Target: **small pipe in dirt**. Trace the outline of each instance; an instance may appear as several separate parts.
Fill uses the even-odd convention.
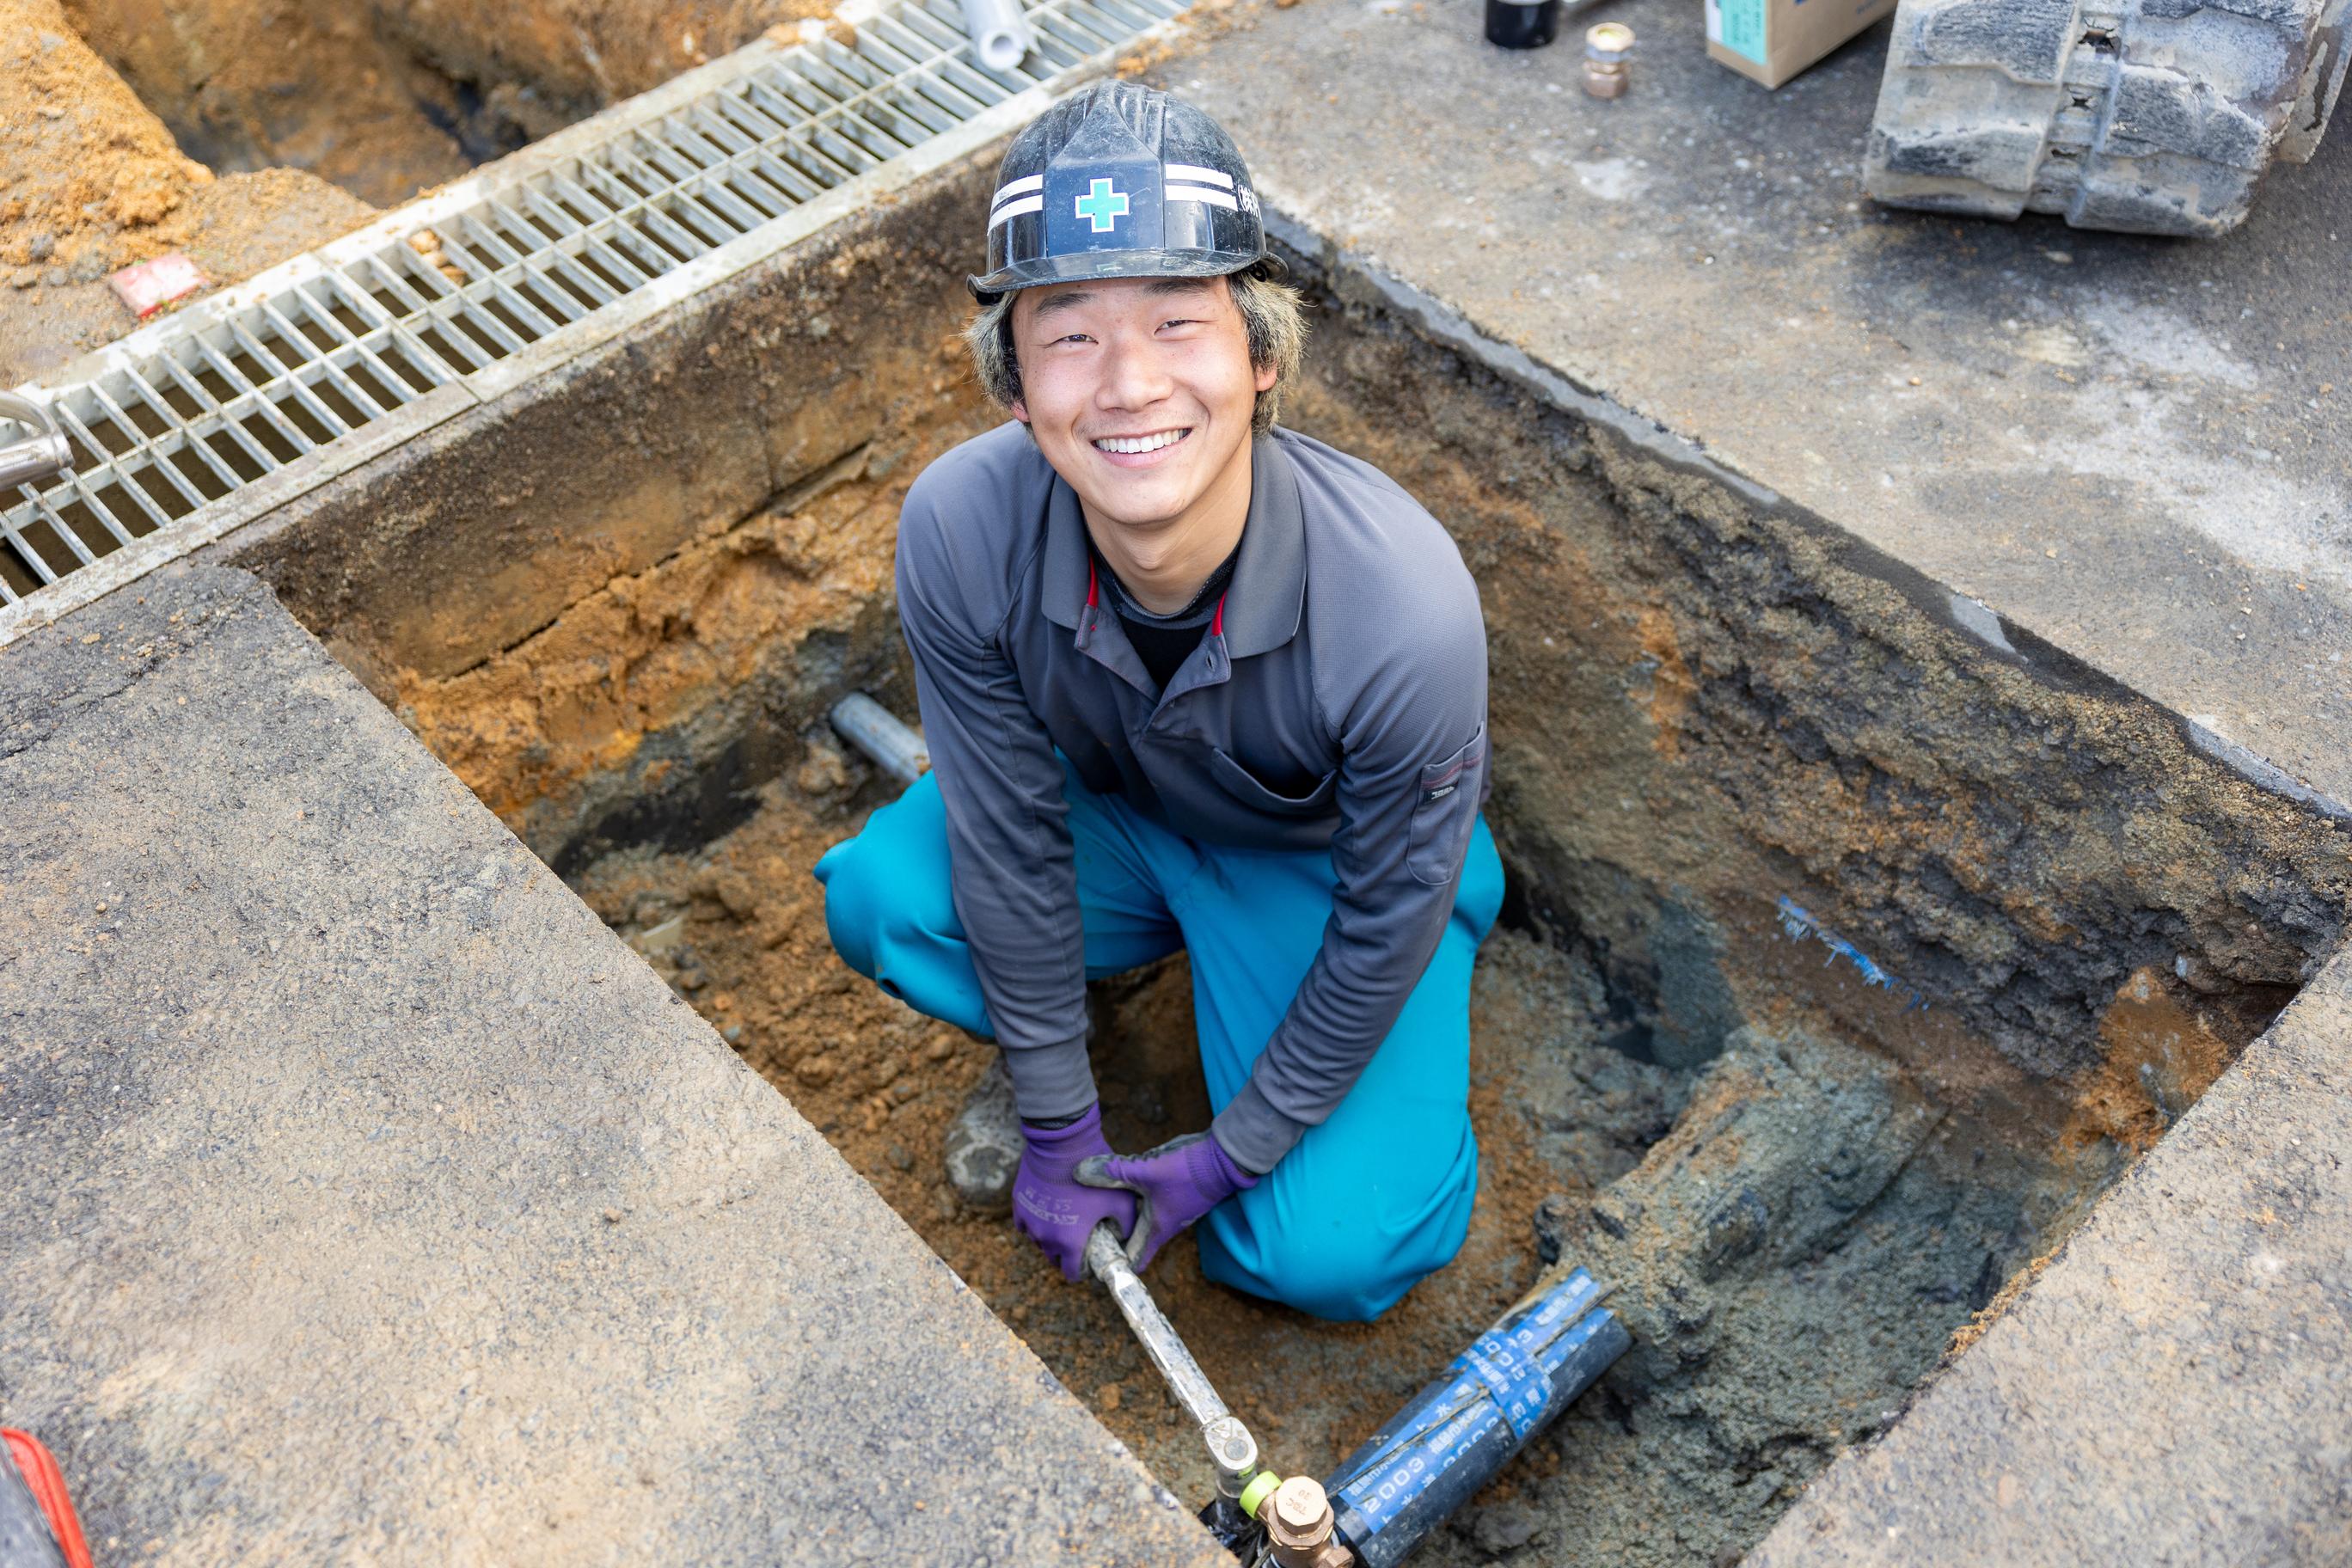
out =
[[[840,700],[830,711],[831,725],[871,761],[903,785],[910,785],[930,768],[930,757],[920,735],[865,693],[853,693]]]
[[[1247,1427],[1228,1407],[1143,1285],[1113,1226],[1103,1223],[1090,1234],[1085,1254],[1088,1268],[1105,1287],[1173,1395],[1197,1423],[1216,1473],[1218,1498],[1206,1522],[1223,1538],[1225,1515],[1234,1531],[1246,1532],[1248,1513],[1241,1500],[1260,1468],[1258,1447]]]
[[[1218,1494],[1202,1521],[1228,1542],[1255,1532],[1242,1500],[1251,1480],[1261,1472],[1258,1446],[1244,1423],[1234,1415],[1139,1279],[1116,1231],[1105,1225],[1090,1235],[1085,1257],[1091,1270],[1107,1289],[1174,1396],[1197,1423],[1216,1474]],[[854,692],[835,704],[829,713],[833,728],[877,766],[904,784],[911,784],[929,769],[929,757],[920,735],[866,694]]]
[[[1113,1226],[1099,1224],[1088,1238],[1085,1257],[1089,1268],[1109,1291],[1146,1352],[1181,1405],[1204,1428],[1230,1415],[1228,1408],[1143,1285]]]

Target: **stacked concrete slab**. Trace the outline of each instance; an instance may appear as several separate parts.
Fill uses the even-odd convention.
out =
[[[0,654],[0,1419],[42,1434],[62,1459],[102,1563],[1216,1563],[1208,1538],[817,1136],[245,573],[199,567],[122,591]]]

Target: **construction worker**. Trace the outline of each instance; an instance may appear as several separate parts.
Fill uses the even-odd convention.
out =
[[[1259,203],[1234,142],[1205,113],[1156,89],[1110,81],[1064,100],[1020,132],[1001,165],[968,339],[982,385],[1013,420],[943,455],[911,487],[900,516],[897,588],[934,771],[820,861],[830,933],[843,957],[896,997],[999,1042],[1020,1124],[1013,1216],[1072,1280],[1095,1226],[1115,1225],[1139,1267],[1193,1223],[1210,1279],[1329,1319],[1372,1320],[1459,1249],[1475,1196],[1477,1152],[1466,1109],[1470,971],[1503,896],[1501,866],[1479,810],[1487,784],[1486,638],[1475,587],[1446,531],[1377,468],[1273,423],[1301,353],[1303,313],[1265,245]],[[1150,963],[1187,949],[1212,1125],[1138,1156],[1116,1156],[1104,1140],[1088,1054],[1085,982]]]

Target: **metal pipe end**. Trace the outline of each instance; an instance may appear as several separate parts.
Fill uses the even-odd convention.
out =
[[[990,31],[975,39],[975,51],[982,64],[992,70],[1009,71],[1018,67],[1029,51],[1029,42],[1018,30],[1008,27]]]
[[[44,482],[66,471],[72,464],[72,449],[47,407],[37,401],[14,394],[0,393],[0,416],[28,426],[34,434],[0,447],[0,489]]]
[[[837,701],[828,714],[833,729],[876,765],[903,784],[912,785],[930,766],[929,755],[920,735],[864,692],[853,692]]]
[[[1612,99],[1622,95],[1628,84],[1630,57],[1636,42],[1632,29],[1621,23],[1610,22],[1588,28],[1582,74],[1586,94],[1600,99]]]
[[[1286,1544],[1303,1546],[1318,1544],[1333,1529],[1334,1518],[1326,1492],[1318,1481],[1306,1475],[1288,1478],[1277,1488],[1263,1511],[1270,1531],[1278,1533]]]
[[[1284,1480],[1262,1504],[1257,1517],[1265,1527],[1272,1558],[1282,1568],[1346,1568],[1355,1561],[1353,1553],[1335,1537],[1336,1519],[1328,1496],[1321,1484],[1310,1477],[1299,1476]]]
[[[1259,1467],[1260,1452],[1253,1436],[1241,1419],[1230,1414],[1209,1422],[1202,1426],[1202,1435],[1218,1474],[1219,1489],[1229,1496],[1238,1496],[1243,1483]]]
[[[0,491],[24,485],[38,485],[58,476],[71,467],[71,449],[61,435],[45,433],[0,447]]]

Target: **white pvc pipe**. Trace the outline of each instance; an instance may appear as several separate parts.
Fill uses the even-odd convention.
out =
[[[980,63],[992,71],[1009,71],[1019,66],[1034,44],[1019,0],[961,0],[967,28]]]
[[[855,692],[837,702],[829,715],[833,727],[877,765],[903,784],[911,784],[930,768],[929,753],[920,735],[866,694]]]

